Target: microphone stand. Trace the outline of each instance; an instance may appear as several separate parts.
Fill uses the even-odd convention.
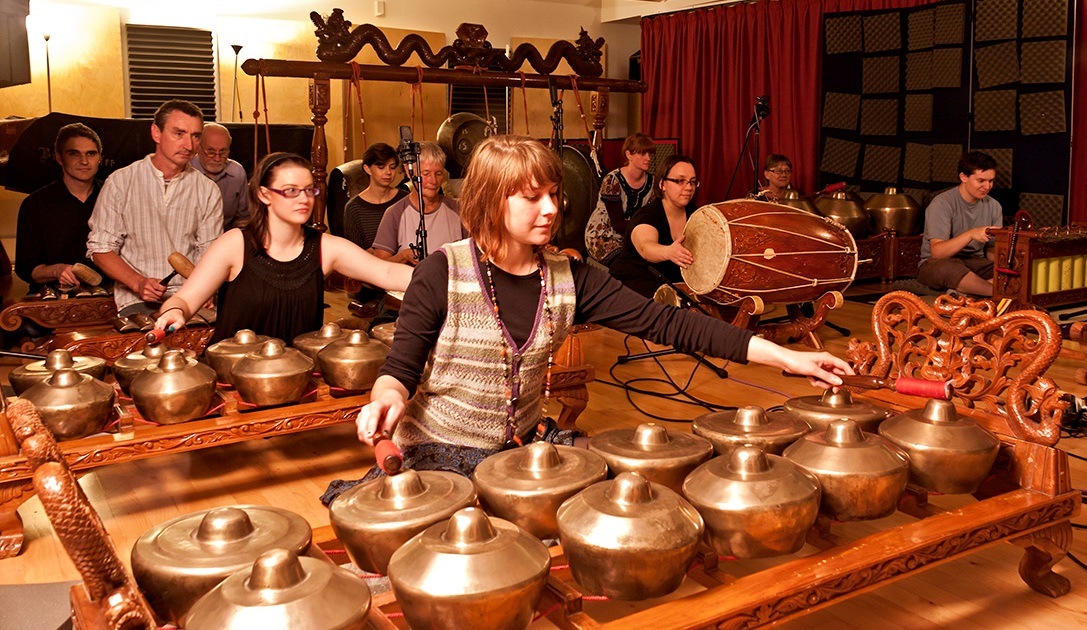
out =
[[[398,153],[410,180],[413,184],[417,198],[419,217],[419,222],[416,232],[416,243],[408,245],[420,263],[428,254],[427,239],[427,233],[425,221],[425,203],[422,191],[422,179],[418,169],[419,153],[419,144],[408,140],[402,140]]]
[[[666,278],[659,270],[650,265],[649,270],[663,282],[673,289],[680,298],[685,307],[694,307],[706,315],[713,317],[709,310],[685,291]],[[665,350],[649,351],[642,353],[621,355],[617,357],[617,364],[623,364],[645,358],[651,358],[681,353],[681,351],[671,348]],[[728,372],[726,368],[715,365],[704,356],[694,352],[682,351],[682,353],[694,359],[711,370],[720,378],[728,378]]]
[[[761,96],[756,98],[753,110],[753,115],[745,136],[743,143],[726,192],[726,197],[730,197],[732,188],[744,157],[753,132],[754,132],[754,155],[752,159],[752,164],[754,179],[752,193],[758,193],[759,187],[759,175],[758,160],[760,148],[758,143],[761,130],[761,120],[770,114],[770,110],[767,96]]]

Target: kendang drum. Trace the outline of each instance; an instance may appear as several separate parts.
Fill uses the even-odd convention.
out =
[[[684,281],[692,292],[721,304],[736,304],[748,297],[767,303],[796,303],[812,301],[831,291],[842,291],[851,284],[856,272],[858,260],[856,242],[848,231],[832,220],[782,205],[752,200],[738,199],[705,206],[690,215],[684,231],[684,245],[694,255],[694,263],[682,271]]]

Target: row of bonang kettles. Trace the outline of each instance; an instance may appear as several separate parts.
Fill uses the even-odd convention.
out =
[[[297,336],[289,348],[282,341],[244,330],[207,348],[203,363],[189,350],[171,349],[158,342],[118,359],[110,368],[123,394],[130,396],[142,418],[161,425],[181,423],[206,416],[213,409],[217,385],[233,386],[243,402],[256,406],[272,406],[296,402],[306,395],[316,369],[330,386],[347,392],[370,389],[387,354],[387,347],[360,330],[346,330],[331,322],[318,331]],[[103,431],[109,422],[115,401],[115,388],[102,380],[107,367],[105,360],[97,357],[73,357],[65,350],[55,350],[42,360],[18,367],[8,377],[15,393],[35,404],[44,422],[58,440],[76,439]]]
[[[545,540],[560,540],[572,575],[585,593],[632,601],[663,596],[679,588],[701,542],[728,557],[761,558],[798,552],[819,513],[843,522],[890,516],[909,482],[939,493],[971,493],[986,479],[998,453],[999,440],[946,401],[932,400],[923,408],[896,415],[853,397],[845,390],[789,400],[781,412],[752,407],[703,415],[693,421],[694,435],[668,431],[656,424],[606,431],[590,437],[588,450],[539,442],[496,454],[481,462],[471,480],[449,472],[407,470],[350,488],[330,504],[331,525],[358,570],[386,575],[407,622],[414,628],[524,628],[531,622],[552,566]],[[371,597],[365,581],[349,571],[306,556],[312,532],[304,519],[284,510],[252,505],[190,514],[162,524],[142,535],[131,552],[136,579],[162,619],[189,628],[363,628]]]

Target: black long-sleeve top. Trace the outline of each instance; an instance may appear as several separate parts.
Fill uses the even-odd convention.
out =
[[[663,305],[648,299],[628,288],[604,271],[577,261],[571,261],[577,301],[574,323],[594,323],[686,351],[694,351],[745,363],[752,332],[695,312]],[[393,346],[380,373],[393,376],[413,395],[430,352],[436,343],[447,313],[448,264],[444,251],[438,251],[428,257],[416,268],[401,307]],[[527,340],[535,319],[541,280],[536,271],[524,276],[509,274],[497,267],[492,267],[494,286],[502,320],[519,347]]]
[[[88,223],[102,185],[100,181],[95,180],[92,192],[85,201],[81,201],[70,192],[61,179],[41,188],[24,199],[18,212],[16,242],[15,273],[30,285],[30,292],[35,292],[41,285],[32,279],[32,271],[39,265],[82,263],[94,267],[86,257],[89,228]]]

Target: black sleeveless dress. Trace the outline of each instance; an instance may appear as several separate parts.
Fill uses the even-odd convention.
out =
[[[303,251],[292,261],[278,261],[268,256],[265,250],[254,247],[249,238],[244,238],[244,261],[242,270],[233,281],[224,283],[218,294],[218,311],[215,331],[209,343],[232,337],[238,330],[248,328],[260,334],[280,339],[290,344],[296,335],[318,330],[323,324],[324,293],[324,279],[321,262],[321,233],[305,227]]]

